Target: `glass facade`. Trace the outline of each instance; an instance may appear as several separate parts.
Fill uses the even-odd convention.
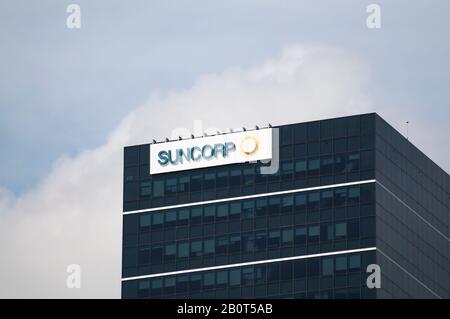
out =
[[[375,252],[364,252],[351,254],[276,262],[247,266],[196,272],[145,279],[127,281],[123,282],[123,294],[129,298],[278,298],[337,298],[341,299],[350,298],[371,298],[375,296],[374,291],[361,284],[365,282],[366,275],[365,270],[368,264],[375,263]]]
[[[178,209],[160,210],[154,212],[124,215],[124,256],[126,256],[123,271],[124,277],[250,261],[368,247],[375,246],[375,228],[374,183],[347,187],[332,188],[319,191],[303,192],[279,196],[267,196],[250,199],[186,207]]]
[[[280,162],[278,173],[269,175],[260,174],[261,163],[244,163],[153,175],[149,175],[149,144],[126,147],[124,153],[122,296],[128,298],[368,298],[397,296],[366,287],[366,268],[368,264],[381,262],[390,249],[374,250],[382,242],[388,242],[388,237],[379,238],[380,231],[386,237],[385,219],[380,212],[386,201],[392,202],[393,195],[379,196],[381,185],[377,182],[380,171],[380,119],[375,113],[290,125],[279,126]],[[441,254],[440,266],[445,266],[448,261],[448,251]],[[439,219],[443,230],[448,232],[448,214],[446,219]],[[381,169],[381,173],[393,179],[393,173]],[[386,270],[387,282],[396,280]],[[448,209],[448,200],[442,205]],[[283,258],[290,260],[276,261]]]
[[[261,163],[248,163],[228,165],[178,172],[153,175],[149,175],[149,144],[136,146],[126,147],[124,154],[124,212],[129,211],[173,205],[272,192],[363,180],[374,179],[375,159],[374,146],[375,142],[374,123],[374,114],[339,119],[296,124],[279,127],[280,137],[280,164],[278,172],[270,175],[260,174]]]

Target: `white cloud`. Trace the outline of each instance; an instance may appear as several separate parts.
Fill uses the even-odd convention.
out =
[[[371,101],[366,92],[369,74],[367,65],[348,51],[333,48],[292,46],[285,49],[280,56],[248,69],[230,68],[219,74],[211,74],[200,77],[193,87],[181,92],[174,92],[164,96],[153,95],[146,104],[131,112],[111,134],[107,142],[99,148],[86,151],[73,158],[64,157],[57,161],[48,177],[27,194],[14,199],[5,191],[0,192],[0,249],[1,253],[0,274],[0,297],[55,297],[60,298],[93,297],[120,298],[122,177],[122,151],[124,145],[149,142],[153,137],[160,140],[177,128],[193,129],[194,120],[202,120],[204,129],[211,127],[221,128],[299,122],[315,119],[372,111]],[[82,272],[81,289],[66,289],[66,266],[73,263],[80,264]]]

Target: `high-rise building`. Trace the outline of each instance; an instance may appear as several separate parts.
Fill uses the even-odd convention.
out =
[[[288,125],[247,129],[241,132],[125,147],[124,163],[122,298],[450,298],[450,176],[375,113],[367,114]]]

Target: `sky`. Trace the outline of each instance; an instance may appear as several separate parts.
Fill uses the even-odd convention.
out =
[[[120,298],[120,287],[122,150],[124,145],[149,142],[154,138],[160,140],[178,130],[194,130],[194,121],[201,120],[204,129],[290,123],[373,111],[377,112],[402,133],[406,132],[405,122],[409,121],[409,139],[446,171],[450,171],[448,139],[450,112],[450,45],[448,40],[450,1],[364,1],[358,0],[282,1],[69,1],[45,0],[37,2],[4,0],[0,4],[0,211],[0,249],[3,261],[0,265],[0,297]],[[67,289],[67,264],[79,264],[82,271],[82,288]],[[68,29],[66,7],[75,2],[81,7],[81,29]],[[366,24],[368,4],[377,3],[381,9],[381,29],[369,29]]]

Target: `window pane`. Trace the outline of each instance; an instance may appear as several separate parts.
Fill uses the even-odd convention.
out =
[[[215,240],[213,239],[206,239],[204,242],[204,250],[205,254],[213,254],[215,251]]]
[[[289,243],[293,241],[293,230],[291,229],[286,229],[282,231],[282,242],[285,243]]]
[[[241,273],[240,269],[235,269],[237,270],[231,270],[230,273],[230,285],[232,286],[236,285],[240,285],[241,283]]]
[[[189,255],[189,243],[187,242],[182,242],[178,244],[178,257],[182,258],[184,257],[188,257]]]
[[[352,271],[358,270],[360,269],[361,261],[360,255],[353,255],[349,256],[349,269]]]
[[[345,237],[347,234],[347,223],[345,222],[341,223],[337,223],[335,226],[335,234],[337,238],[341,237]]]
[[[329,275],[333,275],[334,269],[334,261],[332,257],[330,258],[323,258],[322,263],[322,275],[326,276]]]
[[[336,257],[336,271],[346,271],[347,269],[347,256],[338,256],[340,257]]]
[[[164,196],[164,180],[154,180],[153,183],[153,197],[159,197]]]

